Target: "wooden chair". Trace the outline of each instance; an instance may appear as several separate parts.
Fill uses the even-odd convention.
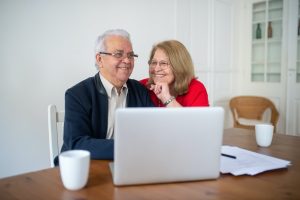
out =
[[[260,123],[271,123],[274,127],[274,133],[275,131],[277,122],[278,122],[279,117],[279,113],[273,103],[273,102],[268,99],[264,97],[254,96],[238,96],[232,98],[229,103],[230,108],[233,116],[233,123],[234,127],[239,128],[253,129],[255,128],[255,124]],[[271,112],[269,121],[264,121],[263,118],[264,113],[268,110],[269,108]]]
[[[59,153],[63,143],[63,135],[64,115],[64,111],[57,111],[57,110],[56,106],[51,104],[51,105],[48,106],[48,129],[49,139],[50,159],[50,163],[51,167],[54,167],[54,159]]]

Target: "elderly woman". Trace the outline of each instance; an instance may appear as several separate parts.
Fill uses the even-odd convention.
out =
[[[184,45],[178,41],[174,40],[167,40],[159,43],[153,46],[148,63],[149,65],[149,78],[139,81],[148,89],[151,99],[156,106],[161,107],[177,107],[200,106],[209,106],[207,91],[203,84],[195,78],[194,67],[190,54]]]

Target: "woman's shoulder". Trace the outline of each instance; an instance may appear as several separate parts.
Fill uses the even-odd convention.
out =
[[[147,83],[149,79],[150,78],[146,78],[139,81],[143,86],[144,84],[144,87]]]
[[[195,78],[193,78],[190,83],[189,87],[190,89],[197,88],[197,89],[202,88],[203,89],[204,88],[205,90],[205,87],[203,83]]]

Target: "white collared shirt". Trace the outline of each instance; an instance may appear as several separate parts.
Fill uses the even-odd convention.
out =
[[[117,88],[113,86],[110,82],[103,77],[99,71],[99,76],[108,96],[108,123],[106,139],[113,139],[114,135],[114,128],[115,116],[115,112],[117,108],[125,108],[126,106],[126,99],[128,91],[127,84],[125,83],[122,88],[120,94],[118,94],[117,89]]]

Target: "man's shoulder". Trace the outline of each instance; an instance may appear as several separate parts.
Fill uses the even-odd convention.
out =
[[[84,93],[84,91],[88,91],[92,89],[94,89],[94,77],[90,77],[88,78],[87,78],[77,83],[68,89],[67,90],[66,92],[68,93],[72,92],[70,93]]]
[[[137,89],[142,90],[146,89],[143,84],[138,81],[139,80],[132,79],[128,79],[127,83],[128,87],[132,87]]]
[[[87,78],[75,84],[73,87],[79,87],[83,85],[88,85],[92,83],[93,83],[94,77],[91,77]]]
[[[138,81],[133,79],[128,79],[127,83],[128,91],[128,107],[152,107],[154,106],[152,102],[151,101],[147,88]]]

